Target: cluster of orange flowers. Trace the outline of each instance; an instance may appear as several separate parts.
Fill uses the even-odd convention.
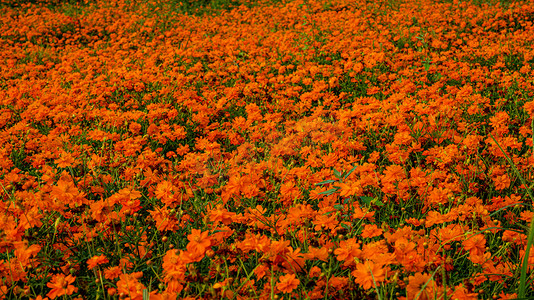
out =
[[[63,295],[76,299],[116,296],[129,299],[222,298],[350,298],[443,299],[514,298],[526,245],[526,227],[534,215],[524,187],[506,159],[510,157],[528,183],[534,178],[533,136],[534,92],[534,5],[528,2],[488,1],[387,1],[341,0],[241,1],[233,9],[177,12],[180,3],[171,1],[84,1],[36,1],[26,5],[15,1],[0,1],[0,276],[0,298],[54,299]],[[534,250],[528,254],[529,265],[534,264]]]

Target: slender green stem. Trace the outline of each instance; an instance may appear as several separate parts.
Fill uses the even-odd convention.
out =
[[[521,271],[519,286],[518,295],[519,298],[525,298],[526,288],[526,275],[528,267],[528,259],[530,252],[531,247],[534,241],[534,216],[531,220],[528,232],[527,247],[526,245],[525,253],[522,264]],[[532,201],[534,201],[534,197],[531,190],[522,176],[514,163],[506,153],[497,141],[494,136],[490,133],[491,138],[493,139],[506,158],[516,174],[519,178],[526,189],[528,194]],[[532,124],[534,129],[534,119]]]

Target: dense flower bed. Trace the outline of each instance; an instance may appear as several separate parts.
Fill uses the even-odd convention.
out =
[[[27,4],[4,0],[0,4],[0,274],[0,299],[27,298],[109,299],[116,297],[131,299],[219,298],[300,299],[510,299],[522,294],[533,296],[531,268],[522,269],[534,201],[528,195],[534,167],[532,132],[533,117],[534,5],[530,2],[487,1],[315,0],[232,2],[216,8],[188,1],[37,1]],[[528,266],[534,265],[534,251],[529,251]]]

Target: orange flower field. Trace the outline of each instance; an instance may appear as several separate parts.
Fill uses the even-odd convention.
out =
[[[423,299],[510,299],[534,297],[534,240],[532,183],[534,179],[533,131],[534,121],[534,2],[527,0],[181,0],[130,1],[126,0],[0,0],[0,299]]]

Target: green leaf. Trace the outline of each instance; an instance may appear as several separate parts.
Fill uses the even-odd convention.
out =
[[[347,177],[351,175],[349,174],[351,174],[356,170],[357,166],[354,166],[344,177],[343,179],[346,180],[344,179],[349,178]]]
[[[345,229],[349,230],[350,228],[350,226],[344,223],[342,223],[339,225]]]
[[[374,199],[373,197],[363,196],[360,197],[360,198],[365,204],[370,205],[371,203]]]
[[[317,185],[315,186],[323,185],[336,182],[339,180],[326,180],[324,181],[323,181],[319,183],[314,184]]]
[[[339,190],[339,187],[335,187],[326,191],[324,191],[318,194],[321,195],[331,195]]]
[[[343,205],[337,204],[333,206],[336,210],[342,210],[344,208]]]

